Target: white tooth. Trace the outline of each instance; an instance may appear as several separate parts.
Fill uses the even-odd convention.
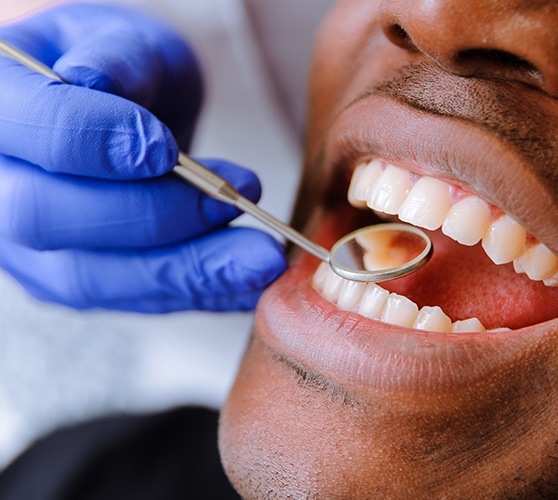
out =
[[[543,283],[547,286],[551,287],[555,287],[558,286],[558,273],[555,274],[555,275],[549,278],[544,280]]]
[[[440,180],[429,177],[423,177],[414,186],[403,203],[399,211],[399,218],[403,221],[432,230],[438,229],[444,222],[451,208],[450,199],[450,186]]]
[[[375,159],[369,162],[360,165],[356,168],[352,177],[348,193],[348,198],[351,205],[358,207],[362,207],[366,206],[366,200],[370,189],[382,172],[382,163],[380,159]]]
[[[434,307],[424,306],[419,312],[418,316],[414,322],[413,328],[433,332],[450,333],[452,327],[452,323],[449,317],[438,306]]]
[[[370,208],[390,214],[396,214],[412,186],[410,177],[408,172],[402,169],[388,165],[376,181],[370,190],[367,197],[367,204]]]
[[[359,305],[358,307],[358,311],[361,315],[371,319],[379,319],[387,301],[389,294],[390,293],[377,285],[371,283],[366,286]]]
[[[339,307],[342,309],[351,311],[355,308],[362,296],[366,287],[365,283],[348,280],[343,280],[338,300],[337,302]]]
[[[553,276],[558,270],[558,258],[543,244],[539,243],[527,249],[519,258],[514,260],[514,267],[517,272],[525,272],[531,280],[538,281],[544,280]]]
[[[400,295],[392,293],[389,296],[381,317],[381,320],[386,323],[404,327],[412,328],[415,321],[419,313],[417,305],[409,299]]]
[[[451,238],[464,245],[473,246],[481,240],[489,225],[489,207],[487,203],[475,196],[468,196],[454,205],[451,209],[445,221],[442,226],[442,232]]]
[[[510,328],[505,327],[502,327],[498,328],[487,330],[487,333],[500,333],[512,331]]]
[[[525,272],[525,270],[520,260],[518,259],[514,259],[513,264],[514,269],[517,274],[520,274]]]
[[[507,263],[522,255],[525,249],[526,230],[508,216],[504,215],[491,224],[483,238],[482,245],[485,251],[492,261],[497,264],[502,264]]]
[[[344,280],[330,269],[328,269],[325,279],[322,293],[324,297],[328,300],[332,302],[336,302],[339,296],[342,284]]]
[[[326,262],[322,262],[318,267],[313,277],[313,285],[316,290],[321,291],[323,287],[328,271],[330,267]]]
[[[470,319],[458,321],[454,322],[452,326],[452,333],[464,333],[481,332],[485,332],[486,330],[480,321],[476,318],[470,318]]]

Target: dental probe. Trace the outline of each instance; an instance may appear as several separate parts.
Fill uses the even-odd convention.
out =
[[[375,225],[359,229],[339,240],[330,251],[311,241],[295,230],[244,197],[227,181],[191,158],[183,152],[179,152],[178,164],[173,168],[173,172],[211,197],[236,207],[267,225],[298,246],[328,264],[334,272],[345,279],[366,282],[379,282],[391,280],[413,273],[429,261],[433,253],[432,241],[422,230],[410,225],[393,223]],[[0,40],[0,54],[9,57],[36,72],[62,83],[68,83],[49,68],[31,56],[4,41]]]

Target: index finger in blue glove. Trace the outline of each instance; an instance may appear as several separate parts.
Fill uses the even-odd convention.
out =
[[[253,309],[264,289],[286,269],[286,263],[280,245],[267,234],[247,228],[229,228],[197,238],[180,246],[140,251],[120,251],[62,250],[41,252],[4,241],[0,242],[0,265],[6,269],[29,291],[41,300],[51,301],[82,309],[97,307],[153,313],[192,309],[217,311]]]
[[[234,207],[210,198],[179,177],[171,174],[157,178],[134,182],[97,180],[48,173],[37,167],[0,154],[0,233],[10,239],[36,249],[54,249],[71,247],[94,248],[144,248],[180,242],[221,226],[238,216],[241,212]],[[253,172],[225,161],[215,160],[200,160],[209,168],[225,178],[246,197],[257,203],[261,193],[260,182]]]
[[[0,30],[0,36],[51,66],[66,81],[72,84],[115,94],[133,101],[150,110],[176,134],[183,133],[185,128],[191,128],[199,111],[203,92],[201,72],[195,55],[187,43],[168,26],[151,15],[121,7],[103,5],[77,4],[58,7],[41,13],[23,22]]]
[[[19,158],[40,166],[48,171],[84,176],[112,179],[133,179],[157,176],[169,171],[175,164],[179,150],[170,130],[145,109],[120,97],[84,88],[57,83],[10,60],[0,57],[0,153]]]

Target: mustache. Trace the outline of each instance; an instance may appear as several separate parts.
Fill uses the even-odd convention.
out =
[[[429,114],[462,120],[489,130],[511,145],[535,168],[537,175],[544,177],[553,186],[558,186],[558,101],[533,88],[521,83],[494,78],[464,77],[448,73],[434,63],[422,62],[405,66],[387,81],[372,85],[351,104],[353,104],[372,95],[384,95],[406,105]]]

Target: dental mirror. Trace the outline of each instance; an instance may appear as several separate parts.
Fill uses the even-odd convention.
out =
[[[325,262],[329,263],[332,270],[341,277],[354,281],[373,282],[387,281],[411,274],[426,264],[434,253],[430,238],[420,229],[409,225],[397,223],[381,224],[365,227],[351,233],[339,240],[330,251],[311,241],[296,231],[239,194],[229,183],[205,167],[183,153],[179,153],[179,165],[174,168],[174,172],[212,197],[230,204],[251,215],[278,232],[297,245]]]
[[[289,226],[280,221],[238,193],[227,181],[194,160],[184,153],[180,152],[178,165],[174,167],[173,172],[213,198],[235,206],[254,217],[281,234],[293,243],[327,263],[336,274],[349,280],[367,282],[380,282],[395,279],[412,273],[426,264],[431,258],[433,251],[431,240],[423,231],[413,226],[395,223],[374,225],[354,231],[337,242],[330,251],[309,240]],[[46,77],[65,83],[56,73],[29,55],[4,41],[0,40],[0,54],[11,58]]]
[[[387,223],[362,228],[351,233],[339,240],[331,249],[329,263],[334,272],[344,278],[355,281],[372,281],[377,282],[390,280],[407,275],[419,269],[430,260],[433,250],[430,238],[421,230],[413,226],[397,223]]]

